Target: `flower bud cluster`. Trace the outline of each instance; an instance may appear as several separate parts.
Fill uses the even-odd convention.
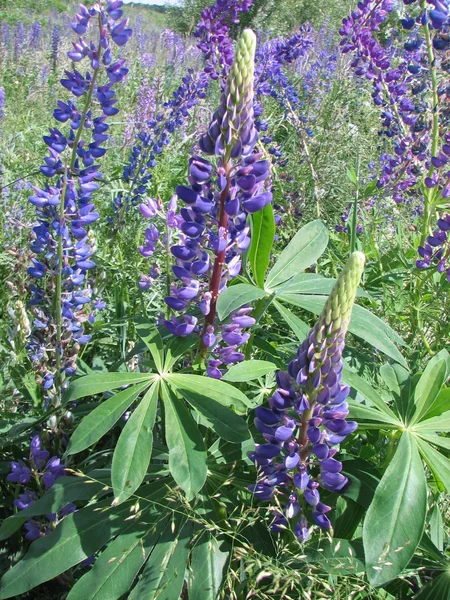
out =
[[[36,208],[37,222],[33,229],[34,237],[31,247],[34,255],[27,273],[40,284],[30,286],[31,297],[29,302],[34,316],[33,331],[28,347],[31,358],[40,364],[40,370],[47,369],[43,377],[45,390],[52,390],[55,378],[61,378],[61,372],[68,376],[74,374],[76,357],[81,346],[90,340],[83,327],[84,322],[94,320],[94,313],[88,308],[92,301],[92,286],[89,275],[95,266],[93,255],[95,249],[88,234],[90,225],[98,219],[92,199],[102,175],[96,161],[106,154],[105,142],[109,139],[107,118],[118,113],[113,86],[124,78],[128,71],[122,58],[113,62],[111,41],[122,47],[131,35],[126,19],[121,21],[121,1],[108,2],[106,9],[100,3],[88,8],[82,5],[71,28],[80,36],[68,56],[74,63],[89,62],[92,71],[67,70],[60,84],[74,96],[73,100],[59,101],[53,115],[57,122],[69,124],[68,134],[63,133],[57,128],[51,128],[44,140],[50,151],[40,170],[50,181],[42,188],[34,187],[34,193],[28,199]],[[98,44],[87,43],[83,37],[91,25],[98,28]],[[52,364],[46,351],[47,347],[57,353]],[[102,84],[97,80],[104,71],[108,81]],[[93,308],[100,309],[105,305],[96,301]]]
[[[364,267],[364,255],[356,251],[351,256],[335,285],[316,324],[298,350],[296,358],[290,362],[287,372],[279,371],[276,376],[277,389],[269,400],[269,407],[261,406],[256,409],[255,425],[267,443],[259,444],[249,456],[259,470],[258,482],[249,488],[257,499],[268,501],[276,494],[285,505],[283,512],[277,512],[271,529],[281,531],[295,518],[294,533],[301,542],[306,541],[309,535],[307,513],[311,512],[313,522],[323,529],[329,529],[331,524],[327,514],[332,508],[320,500],[319,485],[327,491],[336,492],[342,490],[349,480],[341,473],[343,464],[335,458],[337,447],[348,435],[356,430],[357,423],[345,420],[349,412],[346,399],[351,389],[341,383],[343,364],[342,355],[345,344],[345,338],[357,289]]]

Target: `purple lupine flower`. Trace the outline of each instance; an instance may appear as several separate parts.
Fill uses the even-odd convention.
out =
[[[341,383],[343,365],[342,356],[346,334],[357,289],[363,271],[365,258],[361,252],[354,252],[339,277],[316,324],[298,350],[296,358],[290,362],[287,372],[279,371],[276,376],[277,389],[269,400],[269,407],[261,406],[256,409],[255,426],[264,437],[265,443],[260,444],[248,455],[258,468],[259,473],[258,482],[249,487],[255,497],[263,501],[270,501],[275,494],[283,495],[287,501],[283,514],[277,514],[273,526],[275,531],[280,531],[280,525],[286,527],[288,521],[295,518],[294,533],[301,542],[308,538],[307,512],[311,512],[312,520],[323,529],[329,529],[331,524],[326,514],[332,508],[320,502],[319,485],[330,491],[340,491],[349,481],[341,474],[342,464],[334,458],[337,452],[336,446],[358,427],[356,422],[346,421],[348,406],[346,402],[350,389]]]
[[[105,143],[108,139],[106,118],[117,114],[114,84],[122,80],[127,73],[123,58],[113,62],[111,40],[121,46],[132,35],[125,20],[119,23],[122,2],[118,0],[104,5],[97,4],[89,9],[81,5],[72,28],[80,36],[68,56],[74,63],[88,62],[92,71],[67,70],[60,84],[74,96],[74,100],[59,101],[53,115],[58,124],[68,124],[68,131],[58,127],[51,128],[44,140],[50,150],[40,171],[50,181],[42,188],[34,187],[34,192],[29,199],[36,208],[37,222],[33,229],[34,238],[30,249],[39,257],[33,258],[28,273],[42,282],[42,287],[30,286],[31,298],[29,302],[35,317],[35,329],[27,346],[30,356],[36,357],[43,386],[49,398],[58,397],[64,378],[76,372],[76,358],[81,346],[91,339],[84,331],[84,323],[91,322],[93,317],[87,306],[92,300],[91,270],[96,266],[93,257],[95,248],[88,230],[99,217],[91,200],[102,176],[96,161],[106,153]],[[98,41],[88,43],[82,38],[91,25],[98,26]],[[56,346],[51,360],[49,355],[36,350],[52,344]],[[52,302],[55,290],[61,289],[61,304]],[[109,81],[100,83],[102,75]],[[46,286],[51,291],[46,294]]]
[[[423,246],[419,246],[418,251],[420,257],[416,263],[416,267],[420,269],[426,269],[434,265],[439,273],[445,273],[448,282],[450,283],[450,240],[449,236],[450,226],[450,214],[446,214],[438,219],[438,227],[426,240]]]
[[[31,470],[21,461],[12,461],[10,464],[12,472],[8,475],[6,479],[13,483],[18,483],[25,484],[29,482],[31,478]]]
[[[2,121],[4,117],[5,97],[5,91],[3,87],[1,85],[0,87],[0,122]]]
[[[17,500],[14,501],[14,505],[20,510],[24,510],[33,504],[37,500],[37,496],[35,492],[30,490],[26,489],[23,493],[18,496]]]

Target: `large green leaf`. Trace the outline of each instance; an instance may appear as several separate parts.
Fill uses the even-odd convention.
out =
[[[71,402],[89,396],[113,390],[126,385],[131,385],[145,381],[151,382],[154,378],[154,374],[144,373],[111,373],[103,372],[82,377],[72,382],[64,396],[64,403]]]
[[[271,291],[310,266],[318,260],[325,250],[328,244],[328,230],[322,221],[317,220],[309,223],[300,229],[278,258],[275,265],[269,272],[266,282],[266,290]]]
[[[85,417],[72,435],[70,439],[66,454],[75,454],[84,450],[96,442],[111,429],[136,398],[149,386],[151,382],[147,381],[126,389],[105,401]]]
[[[51,488],[40,498],[29,507],[9,517],[3,521],[0,530],[0,541],[6,539],[21,527],[24,522],[29,518],[35,516],[56,513],[68,503],[81,500],[90,500],[107,492],[110,481],[109,470],[93,471],[86,476],[80,477],[65,476],[58,478]]]
[[[69,593],[66,600],[117,600],[127,593],[146,558],[143,546],[143,540],[147,526],[145,523],[132,521],[129,525],[107,548],[95,561],[92,569],[79,579]]]
[[[184,405],[163,383],[162,388],[165,412],[165,431],[166,441],[169,451],[169,468],[176,482],[184,491],[188,500],[192,500],[205,483],[207,474],[206,453],[203,439],[191,415]]]
[[[220,587],[223,579],[224,571],[228,558],[230,552],[222,550],[218,541],[207,532],[202,537],[195,546],[192,552],[191,569],[191,576],[189,580],[189,600],[217,600]]]
[[[432,359],[427,365],[416,386],[414,396],[415,412],[411,421],[411,425],[417,423],[429,410],[432,406],[441,390],[447,378],[447,361],[443,358],[437,361]]]
[[[160,334],[156,327],[143,318],[137,317],[134,320],[136,331],[139,336],[146,345],[150,352],[155,363],[156,368],[159,373],[161,373],[163,368],[164,353],[163,352],[163,342]]]
[[[0,600],[23,594],[40,584],[50,580],[92,555],[128,525],[125,519],[129,514],[130,504],[125,504],[114,509],[110,508],[110,500],[106,500],[96,504],[91,505],[64,518],[60,525],[46,537],[40,538],[33,542],[25,556],[11,569],[5,574],[0,583]]]
[[[272,205],[268,204],[261,210],[251,215],[251,243],[248,254],[248,257],[256,283],[260,288],[264,288],[264,280],[267,269],[270,262],[271,251],[274,243],[275,228],[275,224]]]
[[[416,439],[420,452],[433,474],[438,484],[441,483],[446,488],[447,492],[450,492],[450,462],[447,457],[444,456],[423,439],[417,437]]]
[[[200,393],[193,389],[186,391],[180,391],[180,393],[191,405],[195,409],[202,415],[203,419],[219,436],[228,441],[234,443],[240,443],[249,438],[249,433],[247,423],[230,409],[217,401]],[[169,386],[172,381],[168,379]],[[176,384],[172,387],[177,389]]]
[[[153,439],[153,428],[155,421],[158,403],[159,385],[157,382],[149,389],[136,409],[133,413],[122,431],[114,451],[112,463],[112,482],[115,498],[115,503],[121,503],[134,493],[144,479],[151,458]]]
[[[369,311],[362,307],[355,304],[352,311],[352,315],[349,327],[349,331],[381,351],[398,362],[407,367],[406,361],[394,343],[402,344],[403,340],[385,323]],[[279,299],[309,311],[315,314],[320,314],[325,304],[326,300],[326,296],[320,296],[293,294],[283,294],[279,295]]]
[[[128,596],[128,600],[177,600],[182,590],[192,531],[192,521],[183,522],[181,516],[175,515],[174,520],[165,527],[161,537],[151,553],[147,561],[137,584]]]
[[[231,367],[223,377],[221,381],[240,382],[245,382],[254,380],[277,370],[277,366],[273,362],[262,360],[249,360],[237,364]]]
[[[303,321],[293,313],[287,308],[277,301],[274,301],[274,305],[280,314],[288,325],[292,330],[299,341],[302,342],[309,334],[311,328]]]
[[[225,406],[232,407],[239,413],[244,413],[253,405],[242,392],[231,385],[223,381],[197,375],[174,373],[167,378],[178,390],[183,396],[187,397],[190,392],[194,392],[219,403]]]
[[[233,285],[228,287],[219,295],[217,303],[217,309],[220,321],[223,321],[233,311],[250,302],[266,297],[266,292],[258,287],[248,284],[243,283],[241,284]]]
[[[402,435],[396,452],[377,488],[364,522],[363,538],[367,572],[370,584],[380,586],[396,578],[409,563],[421,539],[425,524],[427,505],[427,490],[424,470],[414,438],[409,432],[405,431]]]

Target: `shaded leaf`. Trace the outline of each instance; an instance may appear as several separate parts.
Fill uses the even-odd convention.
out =
[[[146,345],[155,363],[156,368],[159,373],[162,373],[164,357],[164,348],[162,339],[160,334],[156,327],[143,318],[135,317],[133,320],[135,324],[136,331],[140,338]]]
[[[164,364],[164,371],[166,372],[170,371],[175,363],[181,358],[185,358],[187,352],[192,348],[198,344],[198,336],[192,334],[191,336],[181,337],[172,336],[170,342],[166,345],[165,350],[166,357]]]

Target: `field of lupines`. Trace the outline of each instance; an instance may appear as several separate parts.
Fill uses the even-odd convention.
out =
[[[450,356],[448,350],[450,331],[450,0],[379,0],[319,2],[309,22],[283,0],[228,0],[185,2],[184,8],[162,13],[118,0],[102,0],[56,12],[6,11],[0,27],[0,317],[1,497],[0,599],[83,600],[406,599],[450,599],[449,513],[450,509]]]

